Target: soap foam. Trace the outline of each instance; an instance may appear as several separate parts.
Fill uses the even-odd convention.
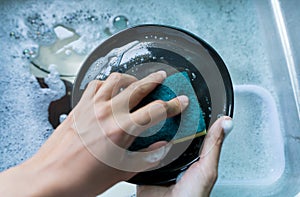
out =
[[[113,67],[117,67],[119,66],[121,61],[124,54],[125,53],[139,43],[138,41],[134,41],[132,42],[127,44],[119,48],[116,48],[112,50],[106,55],[103,57],[101,57],[94,62],[89,68],[85,75],[83,80],[80,86],[80,89],[84,90],[86,86],[91,80],[96,79],[98,75],[98,79],[102,80],[106,78],[110,74]]]
[[[53,70],[45,80],[49,87],[49,88],[42,89],[34,77],[29,73],[28,68],[22,66],[23,62],[10,60],[0,57],[1,62],[6,62],[7,64],[0,74],[0,91],[1,95],[0,104],[0,142],[0,172],[23,161],[33,155],[53,131],[52,127],[48,121],[48,108],[51,101],[56,100],[63,96],[65,93],[65,87],[63,82],[59,78],[57,74]]]
[[[283,142],[279,122],[279,118],[274,99],[266,89],[253,85],[240,85],[234,87],[235,93],[235,119],[234,117],[235,127],[231,133],[224,142],[219,168],[219,179],[218,184],[225,185],[230,184],[245,185],[243,184],[260,185],[269,185],[276,181],[282,174],[285,166]]]

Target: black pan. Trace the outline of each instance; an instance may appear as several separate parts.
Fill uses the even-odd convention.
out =
[[[94,79],[104,80],[111,72],[115,72],[128,73],[140,78],[154,71],[164,69],[168,72],[172,72],[170,68],[180,71],[185,70],[190,74],[191,82],[194,89],[200,105],[204,113],[204,117],[207,130],[220,114],[227,115],[232,117],[233,113],[233,89],[231,79],[228,71],[222,59],[212,47],[204,41],[191,33],[184,30],[172,27],[159,25],[142,25],[133,27],[118,33],[109,38],[94,50],[85,61],[75,81],[72,94],[72,106],[74,107],[78,102],[88,82]],[[178,143],[174,149],[173,147],[167,157],[174,154],[177,148],[184,147],[188,143],[187,149],[175,160],[167,165],[157,169],[139,173],[128,182],[137,184],[156,185],[168,185],[174,183],[178,174],[185,170],[193,163],[199,159],[198,153],[204,138],[203,136],[196,138],[189,142]],[[121,49],[118,51],[111,51],[117,48]],[[108,54],[111,57],[106,58]]]

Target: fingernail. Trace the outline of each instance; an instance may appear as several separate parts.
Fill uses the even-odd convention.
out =
[[[158,71],[157,74],[159,74],[164,78],[168,77],[167,76],[166,72],[162,70],[160,71]]]
[[[186,107],[189,103],[189,98],[188,97],[184,95],[181,95],[177,97],[177,98],[184,107]]]
[[[222,122],[221,126],[222,126],[225,136],[225,137],[228,136],[231,131],[232,131],[233,127],[233,121],[230,119],[224,119]]]

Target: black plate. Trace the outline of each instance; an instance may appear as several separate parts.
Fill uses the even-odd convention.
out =
[[[74,84],[72,102],[73,107],[77,104],[88,82],[94,79],[105,79],[112,72],[130,73],[140,78],[154,71],[163,69],[171,73],[170,68],[178,70],[187,70],[192,80],[191,82],[194,89],[200,105],[204,113],[207,130],[217,118],[219,114],[227,115],[232,117],[233,113],[233,91],[231,79],[227,69],[221,58],[213,48],[201,39],[186,31],[173,27],[158,25],[142,25],[130,28],[112,36],[95,49],[86,60],[80,70]],[[129,182],[137,184],[158,185],[166,185],[174,183],[178,174],[188,168],[191,164],[199,159],[198,153],[204,138],[205,137],[198,137],[189,142],[180,143],[173,147],[167,157],[176,153],[176,149],[189,143],[188,148],[173,162],[161,168],[137,174]],[[112,50],[119,48],[119,50]]]

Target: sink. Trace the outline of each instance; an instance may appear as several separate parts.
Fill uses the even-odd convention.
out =
[[[300,6],[300,2],[296,0],[288,1],[271,0],[267,1],[254,0],[198,1],[194,0],[184,4],[178,0],[147,1],[139,4],[132,0],[126,1],[119,0],[103,1],[74,1],[70,2],[58,1],[11,1],[5,0],[0,2],[0,40],[0,45],[4,46],[0,60],[0,172],[21,162],[33,155],[36,151],[52,133],[53,128],[48,119],[48,107],[51,102],[59,99],[68,93],[61,79],[72,83],[83,59],[98,45],[111,35],[125,28],[141,24],[159,24],[175,26],[189,31],[208,42],[220,54],[228,68],[234,85],[235,95],[234,129],[225,141],[221,154],[218,180],[212,192],[212,196],[294,196],[300,192],[300,82],[300,57],[299,22],[300,14],[297,10]],[[134,193],[135,185],[121,183],[101,196],[113,196],[114,191],[124,188],[124,196],[129,196]],[[46,88],[41,88],[35,77],[45,78]],[[71,76],[59,75],[58,71],[63,70]],[[69,39],[65,34],[70,34]]]

